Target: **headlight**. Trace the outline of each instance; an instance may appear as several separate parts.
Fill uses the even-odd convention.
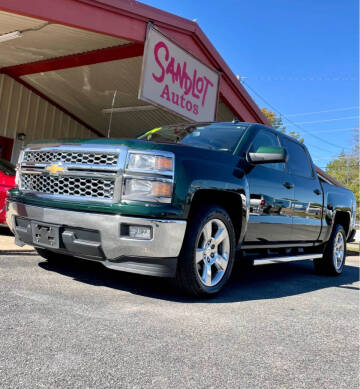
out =
[[[16,168],[15,181],[15,186],[18,187],[20,186],[20,175],[19,168]]]
[[[24,152],[25,151],[21,150],[19,155],[18,160],[16,167],[15,184],[18,188],[20,185],[20,170],[21,164],[23,157]]]
[[[174,173],[174,154],[169,152],[161,151],[148,151],[142,150],[136,151],[130,150],[128,156],[124,177],[122,197],[125,200],[134,200],[138,201],[171,203],[173,193]]]
[[[134,178],[126,178],[124,184],[123,198],[128,200],[151,201],[170,203],[172,198],[173,184],[171,181],[167,181],[152,179],[151,180]]]
[[[139,171],[160,172],[169,172],[173,171],[173,158],[170,156],[157,155],[131,152],[128,159],[127,170]]]

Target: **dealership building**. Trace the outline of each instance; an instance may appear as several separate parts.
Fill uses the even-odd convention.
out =
[[[0,158],[15,161],[22,145],[36,139],[105,137],[110,132],[111,137],[131,137],[149,129],[163,125],[189,121],[231,121],[235,117],[243,121],[268,123],[265,117],[202,31],[197,23],[131,0],[32,0],[0,0]]]
[[[196,22],[163,11],[132,0],[0,0],[0,158],[16,162],[20,150],[25,144],[37,139],[89,138],[110,136],[128,138],[162,125],[193,121],[230,121],[236,118],[242,121],[270,124],[266,118],[203,32]],[[322,177],[336,184],[337,182],[317,168]]]

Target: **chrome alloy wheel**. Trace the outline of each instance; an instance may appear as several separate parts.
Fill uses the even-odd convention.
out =
[[[220,282],[224,275],[228,265],[230,250],[230,240],[227,228],[221,220],[217,219],[213,219],[207,222],[200,233],[196,251],[196,263],[198,275],[201,282],[206,286],[210,287],[214,286]]]
[[[343,234],[339,231],[336,236],[335,241],[333,253],[333,258],[335,269],[339,271],[340,270],[343,263],[345,254],[344,249],[344,245],[345,247],[344,241]]]

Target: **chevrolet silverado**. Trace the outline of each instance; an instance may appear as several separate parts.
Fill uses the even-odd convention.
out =
[[[343,271],[346,255],[346,242],[351,236],[355,221],[355,198],[350,190],[334,185],[319,177],[306,147],[293,138],[260,124],[237,122],[215,122],[172,125],[156,128],[141,135],[136,139],[98,139],[38,142],[29,145],[22,151],[17,168],[17,188],[10,192],[7,204],[7,221],[19,245],[30,244],[46,259],[64,259],[69,256],[98,261],[110,269],[175,278],[179,286],[192,295],[208,296],[219,292],[229,279],[235,259],[247,266],[255,261],[267,261],[312,259],[317,272],[338,275]]]

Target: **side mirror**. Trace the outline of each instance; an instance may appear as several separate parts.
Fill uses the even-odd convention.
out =
[[[255,164],[278,163],[286,162],[287,156],[286,150],[281,147],[270,147],[260,146],[255,153],[248,153],[248,162]]]

